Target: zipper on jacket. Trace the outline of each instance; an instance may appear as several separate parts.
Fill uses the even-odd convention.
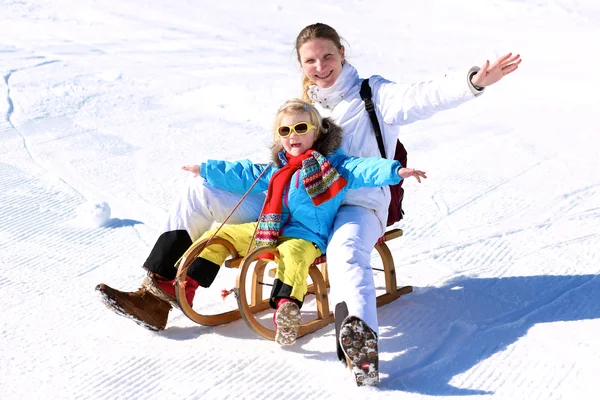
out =
[[[284,227],[290,222],[291,218],[291,211],[289,207],[289,201],[288,203],[290,187],[290,183],[288,183],[284,191],[284,196],[283,201],[284,205],[288,208],[288,216],[286,220],[281,226],[279,233],[282,234],[283,232]]]
[[[280,231],[280,235],[281,235],[285,226],[290,222],[291,218],[291,211],[289,208],[289,198],[290,184],[292,183],[288,183],[284,191],[284,197],[283,201],[285,205],[288,209],[288,217],[285,222],[281,225]],[[300,167],[298,167],[298,171],[295,173],[296,177],[296,183],[295,185],[297,189],[299,185]]]

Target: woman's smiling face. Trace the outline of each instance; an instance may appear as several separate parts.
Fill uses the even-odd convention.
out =
[[[317,138],[317,133],[316,128],[312,128],[306,133],[302,135],[298,135],[293,129],[288,137],[280,137],[281,143],[286,152],[294,156],[298,156],[304,153],[308,150],[312,148]],[[278,126],[286,126],[290,127],[302,122],[312,124],[309,112],[301,112],[303,113],[283,114]]]
[[[320,87],[325,88],[331,87],[336,81],[342,71],[344,56],[344,46],[338,49],[332,40],[327,39],[317,38],[304,43],[298,50],[300,64],[304,72],[310,80]]]

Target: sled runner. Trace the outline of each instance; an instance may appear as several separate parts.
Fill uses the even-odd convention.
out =
[[[225,324],[243,318],[251,329],[264,338],[273,341],[275,337],[275,329],[262,324],[263,319],[257,319],[256,313],[270,309],[269,298],[263,295],[266,275],[274,276],[275,268],[267,271],[267,266],[274,261],[263,257],[268,253],[277,258],[277,249],[273,247],[266,247],[255,249],[244,257],[240,257],[232,244],[224,239],[215,237],[197,242],[188,249],[179,262],[175,288],[178,303],[183,313],[194,322],[202,325],[213,326]],[[223,245],[229,250],[231,257],[224,263],[224,267],[240,269],[234,291],[238,304],[238,309],[223,313],[212,315],[206,315],[200,314],[193,309],[187,301],[185,294],[185,283],[188,267],[204,248],[211,245]],[[308,293],[315,295],[317,309],[316,318],[302,324],[298,334],[298,338],[329,325],[334,320],[333,315],[329,308],[327,289],[329,285],[325,255],[317,258],[310,266],[309,273],[312,282],[308,287]],[[401,236],[404,232],[400,229],[391,229],[381,237],[375,247],[382,261],[385,278],[386,292],[377,297],[377,307],[390,303],[402,295],[412,292],[412,286],[397,287],[396,272],[393,258],[386,242]],[[268,323],[271,318],[264,318]],[[249,292],[246,286],[250,286]]]

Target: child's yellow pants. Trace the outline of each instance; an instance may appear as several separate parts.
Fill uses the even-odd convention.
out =
[[[290,298],[294,300],[301,306],[307,291],[307,279],[309,267],[317,257],[321,255],[321,251],[311,242],[303,239],[284,237],[279,237],[277,247],[280,257],[278,261],[277,274],[271,295],[271,304],[274,308],[274,301],[278,298]],[[239,255],[243,257],[247,254],[248,246],[256,227],[256,222],[251,223],[227,225],[222,226],[216,236],[232,243]],[[199,256],[208,260],[218,265],[222,265],[229,255],[229,251],[223,245],[211,245],[203,250]],[[199,240],[211,238],[217,227],[206,232]]]

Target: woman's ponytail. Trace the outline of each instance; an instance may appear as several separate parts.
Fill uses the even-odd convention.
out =
[[[307,76],[305,73],[302,73],[302,94],[301,99],[311,104],[311,100],[308,94],[308,90],[310,85],[314,84]]]

